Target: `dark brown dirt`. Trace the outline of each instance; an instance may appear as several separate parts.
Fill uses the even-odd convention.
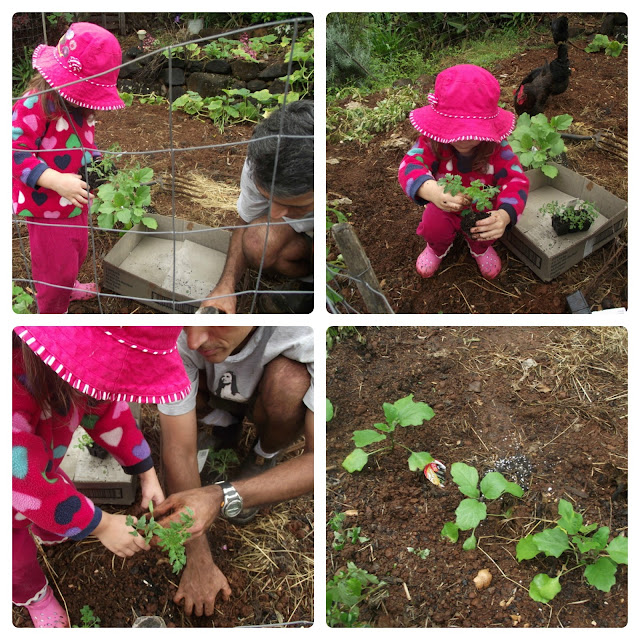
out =
[[[534,526],[557,517],[557,499],[565,498],[589,521],[609,526],[613,537],[627,532],[627,381],[626,332],[618,328],[485,327],[388,327],[358,329],[360,336],[345,338],[330,351],[327,363],[327,396],[333,403],[336,415],[327,425],[327,520],[336,512],[350,512],[344,528],[358,526],[369,541],[332,550],[333,532],[327,531],[327,577],[332,577],[350,561],[387,583],[388,598],[361,604],[360,621],[375,627],[625,627],[628,607],[626,566],[619,566],[616,585],[606,594],[589,586],[578,570],[561,578],[562,591],[546,606],[531,600],[527,591],[531,579],[541,571],[555,576],[563,560],[544,558],[517,563],[514,545]],[[475,530],[479,541],[477,550],[462,551],[462,539],[455,545],[439,535],[445,522],[455,520],[455,509],[463,497],[447,473],[444,490],[427,482],[422,474],[409,471],[406,451],[397,445],[393,451],[372,456],[363,471],[349,474],[340,464],[353,449],[352,432],[383,421],[382,402],[393,402],[410,394],[434,408],[435,416],[420,427],[397,428],[396,440],[414,451],[428,451],[450,469],[452,462],[464,462],[484,472],[496,459],[524,453],[534,464],[530,487],[521,500],[489,503],[489,518]],[[488,569],[494,578],[489,588],[478,592],[472,581],[480,569]],[[424,561],[406,548],[431,551]],[[526,372],[522,363],[531,358],[538,363]],[[509,517],[499,517],[509,505],[514,509]]]
[[[627,305],[626,249],[608,263],[607,259],[626,241],[626,234],[586,258],[550,283],[544,283],[499,242],[495,245],[503,263],[503,271],[496,280],[489,282],[481,277],[465,243],[458,237],[436,276],[425,281],[415,272],[415,260],[424,247],[424,241],[414,233],[423,210],[404,195],[397,182],[397,169],[404,155],[418,136],[407,119],[391,132],[378,135],[366,147],[352,142],[338,145],[329,143],[327,147],[327,179],[328,201],[349,197],[353,204],[338,208],[352,214],[350,218],[390,304],[396,313],[565,313],[567,296],[582,288],[593,311],[608,306],[622,307]],[[570,27],[583,30],[572,41],[576,46],[569,46],[569,58],[574,69],[567,92],[549,99],[545,113],[546,117],[567,113],[574,117],[571,132],[585,135],[605,130],[623,138],[627,136],[627,47],[618,58],[583,51],[589,40],[586,34],[597,32],[602,15],[571,14]],[[598,184],[620,198],[627,200],[627,162],[596,148],[593,142],[567,142],[568,167]],[[524,53],[498,62],[488,69],[501,81],[503,107],[513,110],[513,93],[527,72],[556,57],[551,35],[532,37]],[[341,292],[358,311],[366,312],[357,292],[345,285]],[[365,101],[371,107],[384,96],[378,94]],[[392,137],[407,144],[387,145]],[[424,102],[432,86],[424,85]],[[465,61],[452,59],[446,66]],[[328,259],[337,257],[334,249]]]
[[[313,620],[313,497],[304,498],[261,509],[255,521],[243,527],[234,526],[222,519],[215,522],[208,535],[214,560],[226,577],[232,590],[232,596],[227,603],[218,598],[214,615],[210,617],[185,616],[183,609],[172,601],[180,582],[163,552],[156,548],[136,554],[133,558],[125,560],[116,557],[93,537],[80,543],[68,542],[45,549],[46,565],[41,558],[41,563],[58,598],[66,606],[72,625],[81,625],[80,609],[87,604],[101,620],[100,627],[131,627],[137,616],[154,615],[161,616],[169,627],[231,627],[251,625],[280,625],[284,623],[307,627]],[[144,430],[156,461],[160,461],[157,419],[149,407],[143,409]],[[13,624],[18,627],[32,627],[31,619],[23,608],[13,606]],[[136,503],[124,511],[118,506],[101,505],[106,511],[139,514],[139,495]],[[242,458],[253,436],[247,433],[238,455]]]

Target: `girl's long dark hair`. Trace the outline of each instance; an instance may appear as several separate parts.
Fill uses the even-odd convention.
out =
[[[59,415],[67,415],[73,407],[83,404],[84,396],[61,378],[47,365],[13,332],[12,341],[13,349],[20,348],[29,390],[43,412],[57,413]]]
[[[52,90],[51,86],[47,82],[39,72],[35,71],[34,75],[27,88],[27,91],[40,94],[38,97],[43,111],[48,121],[58,118],[61,113],[80,110],[83,115],[87,116],[91,114],[92,110],[75,106],[70,102],[64,99],[56,90]]]
[[[489,159],[496,149],[497,143],[490,141],[481,141],[475,148],[473,152],[472,170],[482,173],[486,173]],[[445,157],[450,157],[455,155],[454,150],[452,145],[438,142],[430,140],[431,149],[436,157],[440,161]]]

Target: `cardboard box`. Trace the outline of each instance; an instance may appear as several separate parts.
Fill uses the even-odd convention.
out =
[[[157,230],[150,230],[142,224],[137,225],[131,230],[142,233],[125,233],[103,260],[104,287],[126,297],[145,299],[143,304],[164,312],[195,313],[201,303],[190,301],[204,299],[218,282],[225,264],[231,233],[226,230],[216,229],[188,221],[155,214],[158,225]],[[175,267],[175,288],[174,283],[174,263]],[[175,310],[173,304],[176,300]]]
[[[125,474],[118,462],[109,454],[104,460],[90,455],[86,448],[78,448],[79,439],[87,433],[82,427],[78,427],[74,433],[72,440],[60,466],[73,482],[77,489],[96,504],[107,504],[130,505],[135,501],[137,482],[137,477]]]
[[[552,180],[537,169],[525,172],[530,181],[530,191],[526,207],[516,227],[506,232],[501,241],[541,279],[547,282],[552,280],[620,234],[626,225],[628,207],[626,202],[610,193],[590,180],[560,165],[555,165],[560,173]],[[551,216],[540,214],[539,209],[543,204],[555,200],[563,204],[574,198],[593,202],[599,213],[598,217],[586,231],[557,236],[551,227]]]

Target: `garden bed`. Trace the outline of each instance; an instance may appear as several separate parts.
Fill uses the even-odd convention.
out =
[[[482,278],[465,242],[459,236],[434,278],[423,280],[415,271],[415,260],[424,247],[424,241],[415,234],[423,210],[404,195],[398,184],[397,171],[402,158],[418,137],[408,119],[387,133],[379,134],[366,146],[353,142],[327,144],[327,200],[330,206],[347,213],[364,247],[393,310],[398,313],[565,313],[566,296],[583,287],[589,287],[589,303],[593,309],[627,306],[626,250],[609,262],[621,242],[626,242],[626,234],[586,258],[550,283],[543,283],[499,241],[495,246],[503,262],[503,271],[496,280],[489,282]],[[572,133],[591,134],[603,129],[623,138],[627,136],[627,47],[618,58],[583,51],[590,33],[597,32],[603,15],[570,14],[570,27],[584,30],[571,41],[577,46],[569,46],[569,58],[574,69],[567,92],[549,99],[545,113],[549,117],[566,113],[573,116]],[[567,141],[567,166],[623,200],[627,200],[627,162],[595,147],[592,141],[576,143]],[[550,32],[532,36],[521,54],[497,62],[487,67],[501,82],[503,107],[513,110],[513,91],[529,71],[554,58],[555,52]],[[342,282],[341,294],[359,311],[366,312],[354,287]],[[372,107],[387,95],[377,94],[364,99],[365,104]],[[433,84],[426,80],[420,87],[426,104],[426,96]],[[465,60],[451,59],[445,67]],[[328,259],[336,259],[335,248]]]
[[[530,531],[539,531],[557,517],[558,500],[565,499],[589,521],[610,527],[611,537],[627,533],[627,358],[624,328],[474,327],[463,328],[391,327],[358,329],[358,335],[343,338],[330,350],[327,362],[327,396],[334,405],[335,416],[327,425],[327,522],[338,512],[347,512],[344,528],[360,527],[360,536],[369,539],[333,550],[334,532],[327,530],[327,580],[352,563],[386,583],[381,595],[360,605],[359,622],[376,627],[625,627],[628,614],[627,567],[620,564],[612,590],[606,594],[587,584],[579,570],[561,577],[562,591],[546,605],[533,601],[527,593],[529,583],[538,572],[554,576],[568,557],[516,561],[516,542]],[[480,470],[480,475],[492,467],[497,458],[526,455],[533,465],[528,489],[521,499],[497,500],[489,506],[490,517],[477,527],[478,548],[463,552],[466,531],[455,545],[440,535],[445,522],[453,521],[462,495],[450,478],[451,464],[461,461]],[[448,467],[444,489],[429,483],[420,472],[409,472],[406,450],[398,446],[391,452],[371,456],[364,470],[350,474],[341,465],[353,448],[352,433],[385,420],[382,405],[410,395],[432,407],[436,415],[421,426],[400,428],[396,439],[414,451],[427,451]],[[491,586],[479,592],[472,580],[482,568],[492,573]],[[507,517],[499,517],[509,506],[513,509]],[[384,446],[384,442],[367,447],[368,451]]]

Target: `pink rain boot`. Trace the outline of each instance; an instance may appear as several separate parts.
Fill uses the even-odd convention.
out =
[[[70,297],[70,301],[79,300],[85,300],[94,297],[97,293],[97,288],[94,282],[85,283],[81,283],[77,280],[75,280],[72,291]]]
[[[416,269],[420,276],[424,278],[432,277],[436,272],[443,258],[438,257],[428,244],[426,247],[416,260]]]
[[[64,609],[56,599],[50,586],[47,586],[44,596],[36,602],[26,607],[36,628],[67,628],[70,626],[68,617]]]
[[[475,259],[483,277],[490,280],[493,279],[499,275],[502,267],[500,258],[493,247],[489,246],[483,254],[479,255],[472,254]]]

